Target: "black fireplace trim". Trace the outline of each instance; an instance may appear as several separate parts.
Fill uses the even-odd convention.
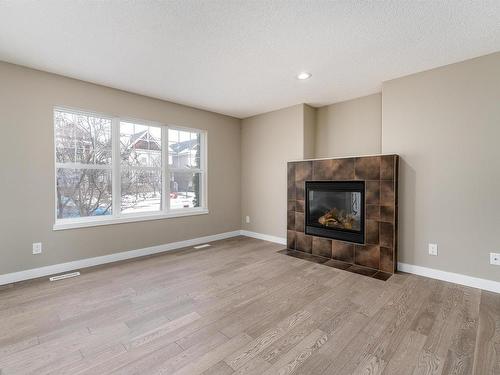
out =
[[[365,244],[365,181],[357,181],[305,181],[305,234],[328,238],[360,244]],[[310,225],[308,225],[309,219],[309,190],[319,189],[328,191],[361,192],[361,210],[360,231],[356,231],[344,229],[322,228]]]

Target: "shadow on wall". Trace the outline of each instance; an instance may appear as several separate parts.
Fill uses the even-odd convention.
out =
[[[398,210],[399,219],[398,236],[398,252],[397,257],[398,261],[411,264],[415,264],[415,250],[417,246],[415,241],[416,191],[416,171],[401,156],[399,165]]]

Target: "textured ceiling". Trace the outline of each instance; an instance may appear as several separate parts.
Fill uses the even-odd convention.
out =
[[[195,1],[189,0],[167,1],[102,1],[48,0],[42,1],[0,0],[0,60],[6,61],[113,87],[235,116],[240,118],[304,102],[319,106],[378,92],[383,81],[493,52],[500,50],[500,1],[305,1]],[[297,81],[294,75],[303,70],[311,72],[313,77],[306,81]]]

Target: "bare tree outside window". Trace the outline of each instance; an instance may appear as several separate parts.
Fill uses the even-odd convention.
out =
[[[110,215],[112,211],[112,186],[111,171],[112,165],[111,120],[93,116],[55,111],[55,115],[57,183],[57,218],[81,217],[103,215]]]

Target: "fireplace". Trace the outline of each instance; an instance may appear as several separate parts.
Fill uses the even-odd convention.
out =
[[[365,241],[365,181],[305,181],[305,233],[316,236],[326,237],[339,240],[363,244]]]

